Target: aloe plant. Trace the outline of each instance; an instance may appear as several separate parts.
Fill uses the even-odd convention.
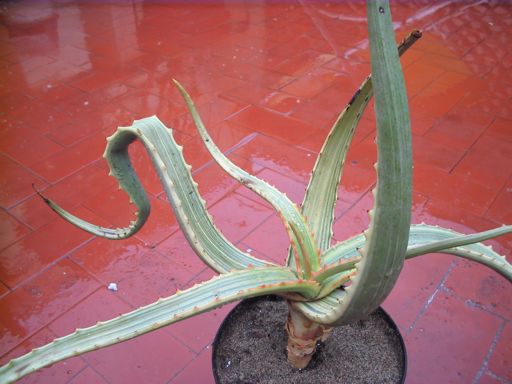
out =
[[[174,140],[172,131],[155,116],[135,121],[131,126],[121,127],[109,138],[104,156],[108,162],[111,172],[137,207],[136,219],[125,228],[104,228],[85,221],[65,211],[52,201],[41,195],[50,208],[72,224],[97,236],[115,240],[124,239],[137,233],[148,218],[150,207],[144,190],[130,163],[127,147],[135,140],[141,141],[152,161],[182,230],[197,255],[219,275],[208,281],[115,318],[74,332],[11,361],[0,369],[0,382],[9,383],[43,367],[64,359],[127,340],[236,300],[267,294],[277,294],[287,299],[290,314],[286,326],[289,335],[288,348],[289,361],[297,368],[305,367],[313,355],[317,340],[327,338],[332,327],[349,323],[365,317],[376,309],[391,291],[406,259],[433,252],[447,253],[485,264],[512,282],[512,267],[505,258],[480,242],[512,231],[512,225],[470,235],[464,235],[451,230],[425,224],[411,225],[411,179],[412,167],[410,122],[405,88],[399,58],[422,34],[418,31],[411,32],[396,48],[388,2],[383,0],[372,0],[367,2],[372,69],[373,74],[366,79],[339,116],[331,130],[316,161],[303,203],[300,208],[278,190],[235,165],[217,148],[208,133],[190,97],[181,85],[175,82],[189,109],[202,140],[215,161],[231,176],[269,202],[278,213],[289,236],[291,245],[286,263],[283,267],[257,258],[241,251],[219,232],[207,210],[182,154],[182,149]],[[371,218],[369,228],[361,234],[331,246],[335,204],[346,155],[357,125],[374,92],[375,96],[378,158],[374,208],[368,212]]]

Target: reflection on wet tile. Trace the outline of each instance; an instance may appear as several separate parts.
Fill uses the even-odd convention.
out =
[[[30,233],[29,228],[21,223],[4,211],[0,211],[0,250],[15,242],[27,234]]]
[[[102,156],[108,135],[136,119],[155,114],[174,131],[215,221],[232,241],[260,256],[283,262],[289,241],[279,219],[264,201],[242,188],[216,165],[202,143],[182,99],[170,79],[178,79],[189,91],[214,141],[234,163],[285,191],[293,201],[300,203],[318,152],[340,111],[370,71],[365,5],[361,2],[171,2],[31,2],[2,3],[2,25],[0,29],[0,150],[2,229],[0,239],[0,294],[3,352],[20,353],[72,328],[136,306],[213,275],[185,241],[144,148],[136,144],[130,147],[131,160],[149,195],[153,210],[146,226],[130,240],[115,242],[95,239],[58,219],[35,194],[32,184],[60,204],[103,225],[125,226],[135,210],[109,173]],[[475,2],[392,2],[392,11],[398,40],[414,28],[423,29],[423,37],[402,59],[410,102],[415,162],[413,222],[426,221],[469,233],[511,222],[512,133],[512,84],[511,5],[506,2]],[[506,359],[510,330],[495,331],[510,318],[510,297],[495,274],[440,254],[412,261],[385,305],[408,335],[412,383],[440,381],[485,383],[494,378],[499,382],[511,381]],[[56,365],[21,382],[141,382],[210,382],[208,344],[225,311],[216,317],[209,314],[161,333]],[[366,212],[374,203],[369,191],[374,185],[376,156],[374,110],[371,102],[356,132],[346,162],[334,223],[336,241],[361,232],[369,223]],[[510,235],[492,243],[496,250],[510,256],[512,241]],[[97,286],[119,278],[121,290],[116,297]]]
[[[38,230],[30,233],[0,252],[0,279],[8,286],[13,288],[61,258],[71,250],[79,246],[88,240],[92,238],[92,235],[70,225],[63,220],[54,218],[52,222]],[[97,220],[97,217],[89,211],[80,207],[81,208],[69,210],[74,214],[77,214],[90,220]],[[20,258],[20,254],[24,257]],[[50,213],[55,216],[53,212]]]
[[[0,300],[1,312],[1,354],[6,353],[28,337],[68,310],[98,287],[98,282],[90,275],[71,261],[65,259],[54,265],[36,278],[18,288]]]
[[[80,357],[75,357],[45,368],[33,374],[18,381],[19,384],[38,383],[46,383],[65,384],[86,366],[85,361]],[[39,347],[53,340],[56,336],[47,326],[26,340],[0,359],[0,364],[3,364],[7,362],[11,359],[20,356],[34,348]]]

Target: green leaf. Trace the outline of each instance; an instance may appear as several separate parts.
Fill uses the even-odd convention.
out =
[[[366,241],[361,251],[362,261],[356,265],[357,273],[353,278],[339,309],[339,317],[335,323],[339,325],[349,323],[368,315],[378,307],[391,291],[398,277],[404,262],[409,233],[412,198],[411,176],[412,172],[411,134],[406,90],[396,47],[388,1],[374,0],[367,3],[372,69],[372,80],[374,84],[377,131],[378,162],[377,168],[377,185],[374,191],[375,199],[375,206],[370,212],[370,227],[364,234]]]
[[[296,302],[294,303],[296,310],[298,307],[303,315],[315,322],[327,325],[333,324],[338,320],[341,315],[340,311],[343,302],[346,297],[346,292],[341,289],[335,289],[328,295],[318,300],[307,302]]]
[[[272,205],[274,209],[278,212],[292,243],[293,248],[297,255],[297,270],[300,275],[305,278],[310,278],[311,272],[319,269],[319,252],[316,243],[303,215],[295,204],[289,200],[287,196],[272,186],[250,174],[237,166],[226,157],[214,143],[207,131],[196,109],[192,100],[184,88],[175,80],[174,81],[187,105],[200,135],[207,149],[218,164],[232,177],[248,188],[256,193]]]
[[[325,142],[315,165],[306,193],[302,209],[317,239],[320,249],[325,252],[321,255],[321,262],[322,268],[326,265],[331,263],[333,259],[340,260],[340,258],[358,258],[360,254],[357,248],[364,244],[363,236],[351,239],[339,244],[335,247],[328,249],[332,238],[332,229],[334,206],[336,202],[339,184],[341,180],[346,155],[358,122],[373,94],[373,86],[370,75],[355,93],[351,100],[339,116]],[[400,56],[410,47],[421,37],[421,31],[415,30],[402,40],[397,49]],[[338,287],[335,282],[326,286],[321,294]],[[307,308],[313,310],[316,302],[307,303]],[[290,252],[288,259],[288,264],[293,265]],[[328,273],[336,273],[331,265]],[[318,302],[319,306],[325,307],[323,302]],[[340,275],[340,280],[344,279],[344,275]],[[340,252],[343,257],[337,258]]]
[[[137,209],[134,219],[128,227],[115,229],[103,227],[93,224],[81,219],[65,210],[55,203],[38,192],[48,206],[64,219],[77,227],[94,235],[113,240],[128,238],[138,232],[144,225],[150,213],[150,205],[145,192],[138,177],[134,171],[128,156],[127,148],[135,137],[124,135],[115,134],[107,138],[107,147],[103,156],[108,162],[110,169],[109,175],[113,176],[118,180],[120,189],[126,190],[130,197],[130,201],[136,205]]]
[[[491,249],[493,248],[479,242],[506,234],[512,233],[512,225],[504,226],[490,230],[469,235],[465,235],[448,229],[422,224],[413,226],[411,230],[407,252],[407,259],[429,253],[434,253],[438,252],[451,254],[474,261],[487,266],[503,276],[512,283],[512,265],[502,256]]]
[[[47,199],[47,204],[65,219],[77,226],[98,236],[114,239],[131,236],[141,228],[149,213],[149,206],[144,189],[132,167],[128,153],[128,145],[137,139],[142,142],[150,157],[182,230],[194,250],[207,265],[219,272],[224,272],[234,269],[243,269],[249,266],[262,266],[270,264],[241,251],[225,238],[215,226],[211,217],[206,210],[205,203],[198,193],[197,186],[190,173],[191,168],[184,160],[181,147],[175,142],[172,133],[156,116],[134,121],[133,126],[121,127],[109,138],[105,156],[108,162],[113,176],[119,181],[121,188],[125,190],[138,208],[137,221],[127,228],[113,230],[93,225],[70,214]]]
[[[334,220],[334,207],[337,199],[338,189],[344,166],[346,155],[357,125],[373,93],[372,83],[369,76],[357,91],[349,104],[345,108],[335,123],[322,148],[318,157],[311,176],[302,207],[302,212],[307,218],[310,226],[317,240],[319,248],[323,252],[329,247],[332,237],[332,224]]]
[[[512,232],[511,225],[469,235],[464,235],[452,230],[424,224],[411,225],[406,259],[410,259],[430,252],[450,254],[464,258],[487,266],[501,275],[512,283],[512,266],[505,257],[495,252],[491,247],[479,242]],[[348,266],[358,255],[358,249],[364,246],[365,237],[361,234],[339,243],[329,249],[324,255],[322,260],[324,264],[321,270],[324,276],[336,276],[342,281],[350,271],[340,272],[339,268],[344,265]],[[341,314],[340,308],[346,293],[337,289],[327,296],[315,301],[298,303],[296,305],[303,314],[311,320],[325,324],[330,324],[336,321]],[[326,292],[327,288],[323,287],[319,297]]]
[[[285,268],[279,267],[266,267],[259,269],[254,269],[227,273],[167,298],[163,298],[154,303],[105,322],[100,322],[89,328],[79,329],[67,336],[57,339],[43,347],[37,348],[25,355],[13,360],[0,368],[0,383],[11,383],[36,370],[70,357],[125,341],[143,334],[173,323],[218,307],[230,302],[245,298],[274,293],[289,292],[296,292],[306,297],[313,297],[319,292],[319,287],[315,282],[298,280],[293,272]]]
[[[346,156],[356,128],[360,119],[373,95],[373,86],[370,75],[360,86],[338,117],[325,141],[315,164],[306,192],[302,207],[302,212],[306,217],[316,239],[319,247],[322,252],[329,248],[332,237],[332,225],[334,218],[334,208],[338,195],[338,188],[343,172]],[[421,31],[415,30],[403,39],[397,48],[400,56],[421,37]]]
[[[344,286],[352,279],[356,272],[356,269],[350,269],[352,270],[337,273],[325,278],[321,284],[321,288],[315,300],[311,302],[312,306],[319,300],[329,296],[332,292],[339,289]],[[305,300],[301,302],[306,302]]]
[[[361,258],[358,254],[357,250],[354,249],[352,257],[339,257],[335,262],[325,266],[317,272],[312,275],[313,279],[321,284],[328,278],[339,273],[349,271],[353,271],[357,263],[361,261]]]
[[[425,224],[413,224],[410,228],[406,260],[429,253],[441,253],[454,254],[488,266],[489,267],[510,280],[509,276],[511,265],[506,261],[505,257],[493,251],[491,247],[479,242],[510,233],[512,233],[512,225],[504,226],[490,230],[467,235],[448,229]],[[324,264],[321,270],[323,274],[329,275],[338,268],[353,260],[358,254],[358,250],[364,246],[365,237],[361,234],[339,243],[329,249],[325,254],[323,260]]]

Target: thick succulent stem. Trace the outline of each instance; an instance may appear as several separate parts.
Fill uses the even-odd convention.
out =
[[[303,369],[309,364],[316,350],[317,343],[320,341],[326,341],[332,331],[332,327],[317,323],[307,318],[298,310],[294,306],[293,302],[288,301],[289,313],[287,322],[285,328],[288,334],[287,355],[289,363],[297,369]]]

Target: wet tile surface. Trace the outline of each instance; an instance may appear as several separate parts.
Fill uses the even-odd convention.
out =
[[[363,2],[196,2],[192,5],[170,2],[99,3],[95,2],[2,2],[0,29],[0,171],[0,335],[1,363],[74,329],[123,313],[213,276],[185,240],[145,151],[140,145],[131,145],[132,162],[148,192],[153,211],[144,229],[127,241],[109,242],[80,231],[56,217],[37,196],[33,186],[70,211],[104,226],[126,226],[136,211],[109,173],[102,156],[106,140],[116,127],[155,113],[172,128],[217,225],[240,249],[274,262],[284,263],[289,243],[283,225],[267,203],[236,183],[215,164],[203,146],[183,102],[170,80],[174,77],[187,87],[214,141],[233,162],[286,192],[290,199],[300,204],[318,152],[337,115],[370,70]],[[512,222],[512,59],[510,39],[512,6],[506,2],[392,2],[397,38],[418,27],[424,31],[424,36],[402,59],[410,102],[415,160],[413,222],[425,221],[470,233]],[[512,303],[509,283],[490,270],[438,253],[409,261],[385,306],[405,334],[411,369],[406,383],[512,383],[510,356]],[[212,339],[229,306],[122,344],[62,362],[23,379],[21,383],[213,383],[210,367]],[[376,155],[373,109],[371,102],[361,121],[348,154],[335,214],[334,235],[337,241],[361,232],[368,225]],[[512,235],[489,243],[506,257],[511,257]],[[118,282],[118,292],[106,290],[109,282]]]
[[[63,384],[69,382],[73,377],[86,368],[86,364],[82,357],[77,357],[64,361],[57,365],[50,366],[39,371],[28,377],[21,379],[18,383],[39,383],[41,384],[50,382]],[[45,327],[20,344],[8,354],[4,355],[0,361],[2,364],[8,362],[9,359],[20,356],[28,352],[32,349],[50,342],[57,337],[49,328]]]
[[[414,329],[407,335],[406,340],[410,353],[408,368],[408,381],[412,383],[421,383],[427,380],[450,382],[469,382],[479,373],[480,363],[486,359],[487,349],[491,347],[503,321],[499,318],[483,311],[476,310],[455,298],[440,291],[432,305],[432,310],[426,312],[424,316],[416,322]],[[457,332],[453,331],[450,327],[457,327]],[[436,364],[436,369],[432,369],[432,364]],[[426,333],[429,337],[423,337]],[[422,351],[420,356],[417,352]]]

